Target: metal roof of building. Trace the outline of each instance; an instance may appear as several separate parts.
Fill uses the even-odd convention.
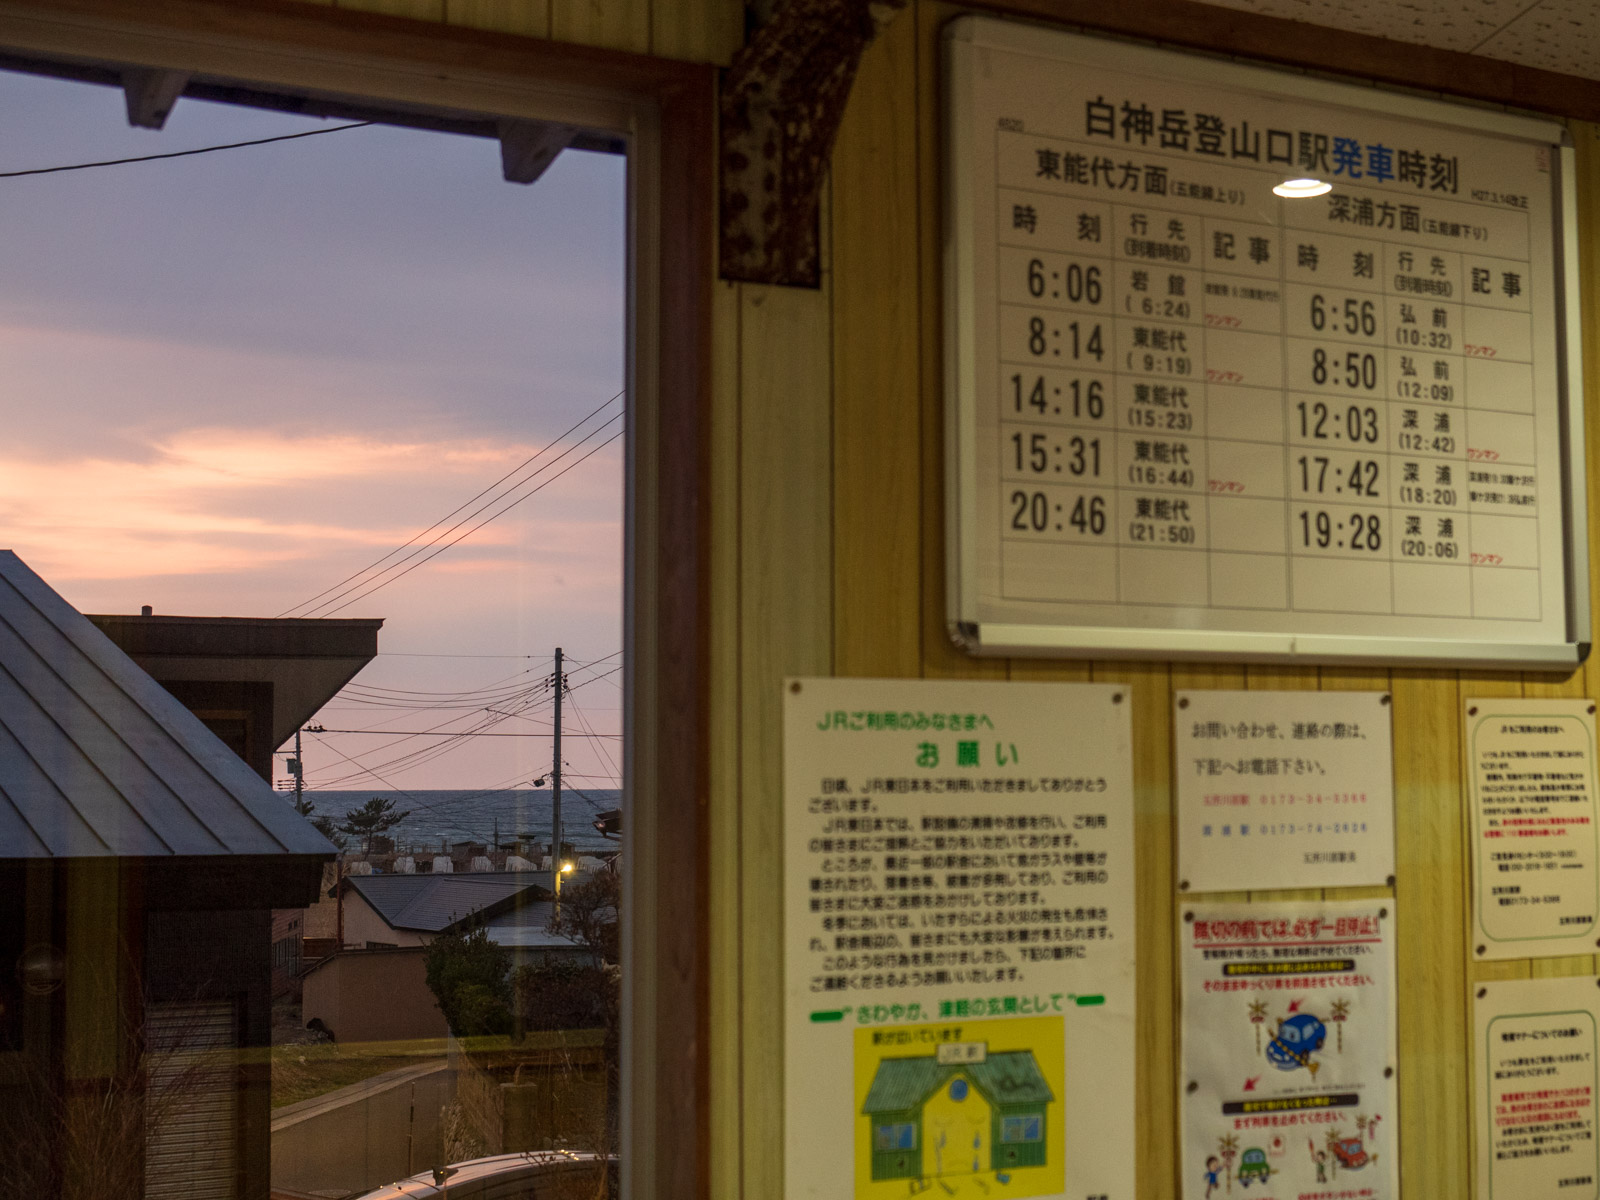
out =
[[[988,1054],[983,1062],[940,1064],[933,1055],[881,1059],[862,1109],[862,1113],[899,1112],[916,1108],[949,1079],[962,1072],[969,1076],[992,1105],[1044,1104],[1055,1099],[1031,1051],[1006,1051]]]
[[[503,872],[470,874],[389,874],[346,877],[346,885],[355,889],[392,928],[426,932],[439,932],[471,915],[513,899],[530,888],[538,889],[540,895],[550,895],[551,872]]]
[[[331,859],[334,847],[196,718],[10,551],[0,551],[0,858],[300,855]]]
[[[550,932],[548,926],[554,910],[554,901],[540,900],[522,904],[488,918],[483,924],[489,938],[506,949],[523,949],[592,953],[588,947],[564,935]]]

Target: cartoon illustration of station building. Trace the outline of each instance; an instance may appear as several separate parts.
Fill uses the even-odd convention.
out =
[[[871,1176],[874,1181],[926,1178],[994,1172],[1003,1178],[1010,1170],[1047,1164],[1047,1108],[1055,1099],[1031,1050],[985,1053],[982,1042],[968,1047],[943,1047],[943,1051],[970,1049],[976,1052],[967,1056],[947,1054],[884,1059],[879,1063],[861,1111],[870,1118]]]

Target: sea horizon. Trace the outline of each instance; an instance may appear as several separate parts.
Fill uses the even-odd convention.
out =
[[[393,800],[396,809],[410,815],[384,835],[395,839],[396,847],[437,848],[441,842],[490,842],[497,832],[501,842],[525,835],[546,843],[550,839],[552,798],[550,789],[421,789],[402,791],[390,789],[328,790],[307,788],[302,795],[314,806],[311,816],[328,815],[338,823],[351,811],[363,807],[373,796]],[[580,853],[620,849],[620,840],[603,838],[592,825],[599,812],[622,807],[620,790],[562,787],[563,840]],[[292,791],[278,791],[285,803],[293,803]]]

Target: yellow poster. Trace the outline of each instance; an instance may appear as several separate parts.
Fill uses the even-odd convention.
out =
[[[896,1200],[927,1191],[961,1200],[1000,1195],[1016,1198],[1059,1195],[1064,1189],[1065,1133],[1061,1090],[1065,1077],[1062,1017],[1052,1016],[856,1029],[854,1037],[854,1127],[855,1197],[860,1200]]]

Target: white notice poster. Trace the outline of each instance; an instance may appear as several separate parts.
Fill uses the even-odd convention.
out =
[[[1596,1200],[1600,1195],[1600,1161],[1594,1105],[1597,1086],[1597,1019],[1600,1013],[1600,978],[1584,976],[1485,983],[1477,986],[1474,1008],[1474,1108],[1477,1133],[1477,1193],[1481,1200]]]
[[[1237,1192],[1261,1200],[1395,1200],[1398,1194],[1395,1045],[1394,903],[1392,899],[1295,903],[1185,905],[1179,929],[1182,977],[1182,1194],[1185,1200],[1211,1200]]]
[[[1175,757],[1180,890],[1193,892],[1387,884],[1393,876],[1393,774],[1389,693],[1380,692],[1181,691],[1175,698]]]
[[[924,1192],[945,1200],[1045,1197],[1129,1200],[1134,1196],[1134,1022],[1133,805],[1128,691],[1119,685],[802,679],[786,683],[784,726],[785,997],[785,1195],[792,1200],[897,1200]]]
[[[1466,700],[1465,732],[1474,852],[1473,945],[1477,958],[1492,959],[1593,953],[1600,892],[1597,849],[1594,703],[1587,700],[1534,700],[1489,698]]]

